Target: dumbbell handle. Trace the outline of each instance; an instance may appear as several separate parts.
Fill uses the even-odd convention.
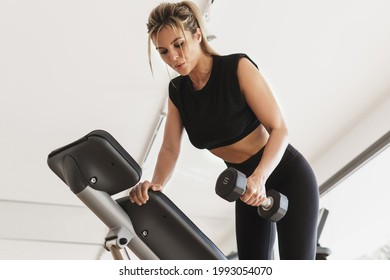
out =
[[[267,211],[272,208],[273,204],[273,202],[274,202],[272,197],[267,197],[265,201],[261,204],[261,207],[266,211]]]
[[[272,197],[266,197],[266,198],[260,206],[264,209],[263,210],[267,211],[272,208],[274,202]],[[245,192],[242,194],[243,195]]]

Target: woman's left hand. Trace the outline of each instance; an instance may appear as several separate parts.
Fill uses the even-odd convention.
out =
[[[247,178],[246,189],[246,190],[242,196],[241,195],[241,200],[245,203],[251,206],[259,206],[264,202],[266,198],[265,181],[258,175],[252,174],[251,176]]]

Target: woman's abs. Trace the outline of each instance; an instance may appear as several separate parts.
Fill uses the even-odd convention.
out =
[[[210,150],[211,153],[227,162],[235,163],[239,163],[243,162],[255,154],[264,147],[268,140],[269,135],[263,125],[259,125],[256,129],[244,138],[237,142],[230,145],[220,147]]]

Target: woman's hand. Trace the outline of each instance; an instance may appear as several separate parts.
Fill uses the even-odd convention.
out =
[[[151,189],[154,191],[162,191],[163,187],[159,184],[152,183],[148,181],[144,181],[139,183],[130,190],[129,197],[131,202],[134,203],[138,204],[140,206],[146,203],[149,199],[148,190]]]
[[[251,176],[247,178],[246,189],[245,193],[242,195],[240,199],[245,203],[251,206],[259,206],[265,201],[266,197],[265,184],[265,180],[263,180],[261,176],[253,174]]]

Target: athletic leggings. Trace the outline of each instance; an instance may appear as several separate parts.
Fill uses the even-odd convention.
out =
[[[258,216],[257,211],[257,207],[249,206],[238,199],[236,203],[236,232],[238,255],[239,259],[251,260],[258,259],[273,259],[273,248],[277,231],[278,237],[279,255],[280,259],[306,259],[311,260],[315,259],[317,240],[317,224],[319,201],[319,195],[317,182],[314,173],[305,158],[295,149],[289,144],[281,160],[281,161],[268,179],[265,186],[266,190],[274,189],[287,196],[289,203],[286,215],[278,222],[270,222]],[[228,167],[233,167],[245,174],[249,178],[258,165],[263,153],[264,148],[247,160],[239,164],[225,162]]]

